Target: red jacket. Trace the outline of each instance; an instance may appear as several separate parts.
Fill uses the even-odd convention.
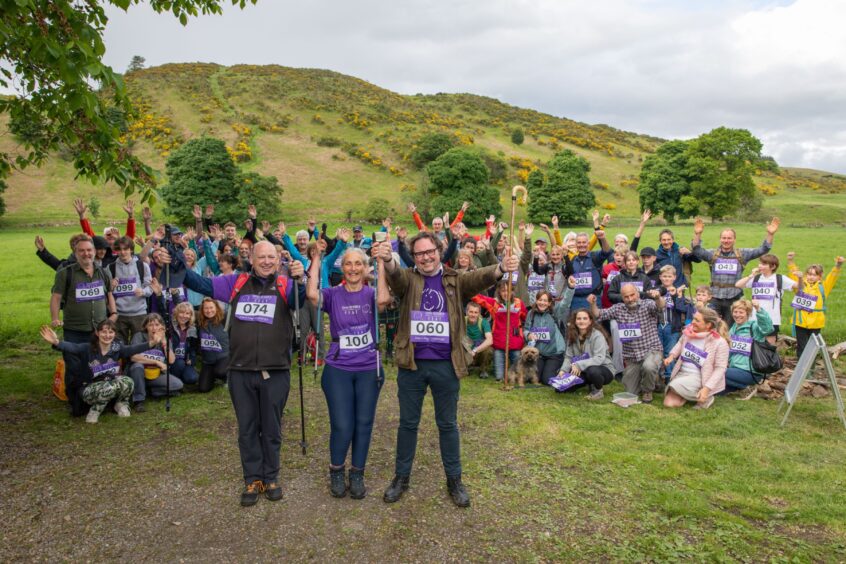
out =
[[[499,350],[505,350],[506,330],[506,312],[505,305],[493,298],[480,294],[473,297],[472,301],[478,304],[489,312],[493,323],[492,328],[493,348]],[[510,312],[511,317],[510,326],[511,336],[509,342],[509,350],[521,350],[525,345],[522,326],[527,314],[526,308],[521,299],[514,297]]]

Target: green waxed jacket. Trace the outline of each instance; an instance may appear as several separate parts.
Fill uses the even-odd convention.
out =
[[[473,359],[462,345],[462,337],[466,334],[465,319],[462,305],[476,295],[497,282],[497,264],[468,272],[459,273],[449,267],[443,266],[442,282],[446,296],[447,313],[449,320],[449,327],[452,363],[457,377],[461,378],[468,373],[468,365]],[[423,276],[413,268],[403,269],[398,267],[386,273],[386,280],[391,290],[400,300],[398,325],[394,342],[395,358],[398,367],[409,370],[417,370],[414,358],[414,345],[410,341],[411,321],[410,323],[411,310],[420,310],[425,280]]]

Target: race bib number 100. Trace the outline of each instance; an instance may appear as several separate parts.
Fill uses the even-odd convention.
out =
[[[370,331],[360,334],[339,335],[339,346],[341,350],[358,350],[370,348],[370,346],[373,342]]]
[[[235,317],[241,321],[250,322],[256,322],[268,324],[272,324],[275,313],[277,296],[273,295],[264,296],[254,295],[244,295],[239,300],[235,312]]]
[[[450,340],[449,333],[449,321],[447,312],[426,312],[417,310],[411,312],[411,329],[410,340],[414,343],[438,343],[449,344]]]

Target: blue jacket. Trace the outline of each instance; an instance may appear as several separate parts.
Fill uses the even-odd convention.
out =
[[[701,262],[701,259],[692,253],[683,257],[679,252],[680,246],[674,242],[670,250],[665,250],[660,244],[656,250],[656,267],[658,270],[665,265],[672,265],[676,270],[676,280],[673,282],[676,287],[687,283],[683,271],[683,262]]]

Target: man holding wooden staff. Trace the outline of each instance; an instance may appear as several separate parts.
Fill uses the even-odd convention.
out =
[[[441,264],[440,243],[430,232],[420,232],[407,243],[416,266],[408,269],[401,269],[393,259],[389,245],[379,245],[374,254],[384,261],[386,276],[379,278],[378,284],[386,284],[401,301],[396,337],[394,341],[400,413],[400,420],[397,436],[395,475],[383,498],[386,503],[397,502],[408,487],[417,443],[417,435],[423,401],[428,387],[432,390],[436,421],[439,431],[440,449],[447,480],[447,487],[453,501],[459,507],[469,507],[470,499],[461,479],[460,439],[457,421],[457,411],[461,377],[467,375],[471,357],[462,345],[462,337],[466,331],[462,305],[473,296],[491,286],[506,273],[517,271],[518,257],[507,254],[501,265],[493,265],[461,274]]]

